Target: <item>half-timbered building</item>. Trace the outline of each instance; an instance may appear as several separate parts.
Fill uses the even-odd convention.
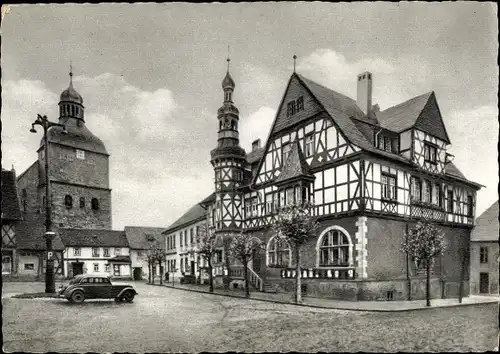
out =
[[[308,294],[351,299],[406,298],[410,282],[413,298],[424,297],[425,282],[416,263],[400,251],[405,231],[420,219],[432,220],[444,229],[447,248],[445,254],[433,266],[432,297],[457,296],[459,287],[461,255],[467,251],[475,214],[476,192],[481,186],[466,179],[453,163],[453,156],[447,151],[451,143],[433,91],[384,110],[372,104],[373,75],[367,71],[357,76],[357,96],[355,100],[316,83],[295,72],[291,75],[266,142],[262,148],[255,146],[248,155],[239,145],[238,111],[233,102],[235,83],[228,71],[222,85],[224,96],[223,105],[218,111],[218,146],[210,153],[215,175],[215,190],[213,195],[200,204],[207,209],[207,222],[218,234],[227,235],[242,231],[259,238],[266,244],[266,252],[252,262],[250,269],[254,285],[262,290],[265,284],[286,290],[293,288],[294,262],[290,245],[278,240],[271,227],[281,206],[305,200],[313,201],[320,226],[317,236],[306,243],[302,250],[304,290]],[[229,274],[236,274],[236,265],[230,265]]]

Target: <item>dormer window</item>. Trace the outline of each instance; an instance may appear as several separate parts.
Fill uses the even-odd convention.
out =
[[[431,163],[436,164],[437,160],[437,150],[436,146],[433,145],[428,143],[424,143],[424,160]]]
[[[77,149],[76,151],[76,155],[77,159],[85,159],[85,151]]]
[[[377,138],[377,148],[388,152],[392,152],[393,150],[393,148],[392,139],[388,137],[381,134],[379,134]]]

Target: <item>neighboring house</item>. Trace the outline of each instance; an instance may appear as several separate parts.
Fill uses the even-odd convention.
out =
[[[1,211],[2,233],[2,275],[6,275],[17,274],[17,264],[16,260],[18,256],[17,251],[17,243],[16,239],[17,225],[22,219],[21,207],[18,195],[16,181],[16,175],[13,167],[11,171],[9,171],[2,169],[1,174]]]
[[[206,265],[203,259],[194,252],[196,243],[197,236],[200,227],[206,226],[206,210],[197,203],[164,231],[167,256],[166,263],[166,270],[175,277],[181,277],[182,273],[205,277],[206,269]],[[204,274],[199,274],[202,269]]]
[[[432,269],[431,290],[432,297],[458,297],[461,264],[457,254],[464,254],[468,248],[476,208],[476,193],[482,186],[469,180],[452,164],[453,156],[446,151],[451,143],[433,91],[381,111],[378,105],[372,105],[372,74],[366,71],[357,76],[357,99],[352,99],[316,83],[294,72],[289,80],[265,145],[261,150],[257,140],[248,154],[239,145],[239,112],[233,102],[235,83],[228,71],[222,83],[224,105],[217,111],[218,127],[217,147],[210,152],[215,179],[213,195],[199,204],[207,209],[208,226],[220,235],[230,235],[243,231],[262,240],[267,249],[253,261],[251,269],[260,279],[284,289],[293,289],[294,259],[290,245],[279,240],[272,228],[278,209],[287,204],[306,200],[314,202],[319,224],[318,235],[303,245],[302,256],[304,290],[307,294],[355,300],[387,299],[407,299],[407,277],[412,278],[412,295],[414,299],[425,297],[425,277],[419,272],[418,265],[401,252],[401,241],[406,230],[422,219],[433,221],[442,227],[448,247],[443,257],[439,258]],[[230,275],[236,274],[226,262]]]
[[[147,254],[148,250],[153,243],[157,242],[158,246],[164,248],[165,246],[165,239],[162,233],[166,228],[148,227],[143,227],[125,226],[125,232],[130,248],[130,253],[134,278],[135,280],[148,279],[150,270],[149,269]],[[155,264],[153,271],[155,275],[159,275],[161,272],[159,265]]]
[[[71,278],[78,274],[97,273],[107,273],[116,278],[132,278],[130,254],[128,242],[124,231],[61,228],[58,232],[65,247],[64,256],[64,277]]]
[[[470,268],[470,290],[471,294],[489,294],[498,295],[499,293],[499,204],[497,200],[485,211],[477,218],[471,237]]]

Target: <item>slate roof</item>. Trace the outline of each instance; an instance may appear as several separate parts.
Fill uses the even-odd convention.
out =
[[[472,231],[471,236],[471,241],[491,241],[498,242],[499,234],[499,203],[500,202],[496,201],[485,211],[476,219],[476,225]]]
[[[432,91],[413,98],[385,110],[376,113],[377,119],[381,127],[392,131],[399,132],[403,131],[414,126],[418,118],[428,101],[432,93]]]
[[[214,200],[215,202],[215,192],[213,192],[199,203],[200,205],[209,204],[213,202]]]
[[[125,232],[129,245],[130,249],[138,249],[143,250],[148,249],[151,243],[151,239],[153,238],[160,244],[160,248],[161,247],[165,246],[164,237],[162,233],[166,228],[149,227],[145,227],[125,226]]]
[[[209,198],[213,195],[215,200],[215,192],[209,196],[209,197],[205,198],[202,202],[198,203],[193,206],[184,214],[166,229],[163,233],[164,234],[170,233],[177,229],[196,222],[204,220],[206,217],[206,211],[200,204],[207,202]]]
[[[451,162],[450,162],[445,165],[445,174],[454,177],[461,179],[467,180],[466,178],[458,168]]]
[[[18,223],[16,226],[16,241],[18,249],[29,250],[46,250],[46,242],[44,236],[46,230],[43,215],[40,215],[39,217],[31,219],[32,218],[26,218]],[[59,235],[56,231],[56,236],[54,237],[52,246],[54,250],[64,250],[64,245]]]
[[[96,229],[82,229],[60,228],[58,232],[64,245],[67,247],[73,246],[84,247],[128,247],[129,245],[124,231],[120,231]]]
[[[312,176],[311,171],[304,157],[297,139],[292,145],[289,155],[282,170],[280,174],[275,181],[277,183],[282,182],[303,176]]]
[[[15,172],[14,170],[8,171],[2,169],[1,174],[1,218],[11,220],[22,220],[22,215],[19,197],[17,188]]]
[[[266,148],[263,147],[259,148],[254,151],[247,153],[247,160],[249,164],[253,164],[260,161],[263,155],[264,155],[265,149]]]

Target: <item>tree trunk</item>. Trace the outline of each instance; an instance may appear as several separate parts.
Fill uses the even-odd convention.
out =
[[[459,303],[462,303],[463,295],[464,291],[464,287],[465,269],[465,259],[466,261],[465,252],[465,248],[462,252],[461,266],[460,273],[459,295]]]
[[[430,259],[426,259],[426,306],[431,306],[430,299]]]
[[[155,271],[154,273],[155,269],[155,265],[153,260],[151,263],[151,283],[154,284],[155,284]]]
[[[159,267],[160,279],[160,285],[164,284],[163,283],[163,274],[162,267],[162,263],[159,259],[158,263]]]
[[[148,280],[150,284],[152,283],[151,280],[152,273],[151,268],[151,263],[148,259]]]
[[[245,257],[243,260],[244,273],[245,285],[245,295],[248,299],[250,295],[249,292],[249,288],[248,271],[248,259]]]
[[[209,292],[213,293],[214,291],[213,276],[213,272],[211,260],[211,257],[208,257],[207,259],[208,263],[209,273]]]
[[[302,303],[301,284],[301,277],[300,256],[300,249],[298,245],[297,244],[295,248],[296,264],[296,303]]]

